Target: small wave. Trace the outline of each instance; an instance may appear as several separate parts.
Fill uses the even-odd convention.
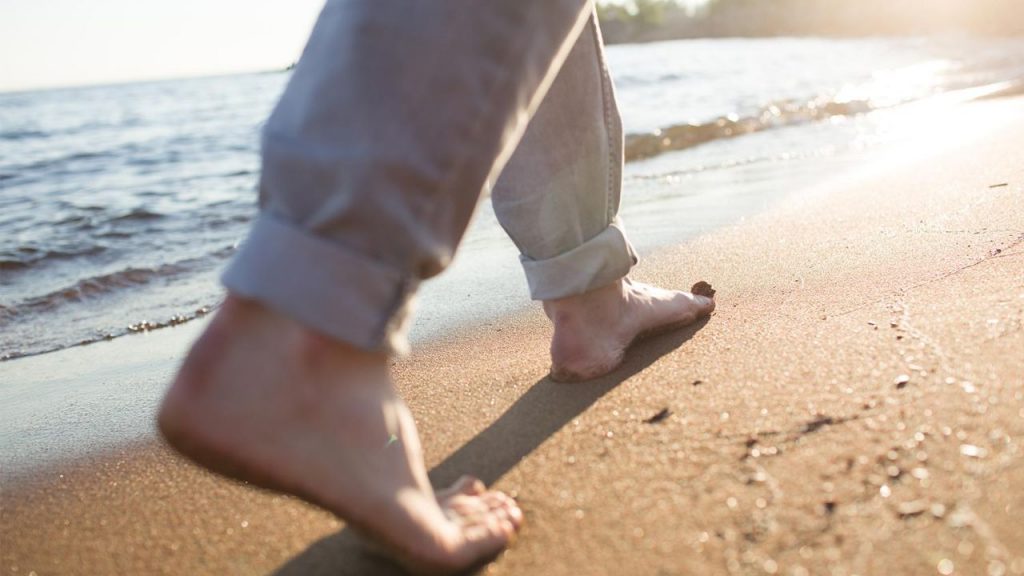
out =
[[[143,208],[135,208],[126,213],[114,217],[110,219],[110,222],[135,221],[147,221],[159,219],[164,217],[163,214]]]
[[[29,263],[18,260],[4,258],[0,258],[0,270],[6,270],[10,271],[23,269],[28,267],[31,265]]]
[[[129,268],[107,274],[82,279],[67,287],[44,295],[29,298],[0,311],[0,319],[52,311],[61,306],[103,296],[122,290],[141,287],[155,281],[172,279],[218,264],[233,254],[237,248],[233,245],[229,245],[200,257],[187,259],[151,268]]]
[[[46,137],[50,135],[48,133],[41,131],[27,129],[29,130],[13,130],[4,132],[0,132],[0,140],[4,140],[15,141]]]
[[[66,288],[25,300],[6,310],[6,316],[18,316],[23,314],[45,312],[69,303],[76,302],[110,293],[122,289],[144,285],[156,279],[176,276],[186,271],[189,267],[177,264],[168,264],[154,268],[130,268],[109,274],[83,279]]]
[[[97,234],[97,237],[107,239],[123,239],[130,238],[134,235],[131,233],[122,231],[114,230],[107,230]]]
[[[630,180],[653,181],[670,180],[718,170],[727,170],[754,165],[759,163],[806,159],[812,155],[808,153],[800,154],[785,152],[780,154],[752,156],[705,164],[698,164],[684,169],[646,174],[634,174],[629,176]]]
[[[26,269],[43,262],[55,260],[64,260],[99,254],[106,250],[105,246],[96,244],[75,250],[43,250],[31,247],[22,247],[17,250],[18,255],[7,253],[0,253],[0,270],[6,270],[10,271]]]
[[[90,336],[70,344],[43,348],[27,352],[16,350],[0,354],[0,362],[38,355],[78,346],[83,346],[113,339],[131,334],[148,332],[154,330],[176,326],[204,317],[218,307],[214,305],[200,307],[192,312],[176,314],[162,321],[151,321],[145,320],[133,323],[120,330]],[[6,308],[0,305],[0,320],[4,317]]]
[[[656,75],[634,75],[627,73],[620,73],[615,76],[615,84],[624,88],[640,87],[652,85],[661,85],[666,83],[677,82],[690,79],[692,75],[675,72],[669,72]]]
[[[58,159],[58,161],[62,161],[69,162],[73,161],[84,160],[107,157],[111,155],[106,151],[99,151],[95,152],[79,152],[67,155]]]
[[[146,332],[158,329],[180,325],[197,318],[204,316],[210,312],[211,306],[204,306],[189,314],[177,314],[163,321],[153,321],[145,320],[133,323],[127,326],[126,333],[135,333]]]
[[[89,230],[94,228],[94,218],[83,214],[72,214],[55,221],[50,224],[52,226],[57,226],[70,227],[76,230],[81,231]]]
[[[167,164],[172,164],[178,161],[176,158],[166,157],[157,157],[150,156],[146,157],[134,157],[126,159],[126,164],[130,166],[137,166],[144,167],[159,166]]]
[[[53,170],[70,163],[86,160],[91,160],[103,158],[108,158],[113,156],[112,151],[97,151],[95,152],[78,152],[57,157],[41,160],[17,167],[20,170],[27,172]],[[94,170],[95,173],[100,170]]]
[[[217,260],[223,260],[228,258],[232,256],[236,252],[238,248],[237,244],[226,246],[211,253],[209,256]]]
[[[625,148],[625,161],[633,161],[651,157],[670,151],[680,150],[717,140],[724,139],[781,127],[823,120],[835,116],[845,116],[864,113],[874,109],[868,101],[859,100],[842,102],[817,99],[804,102],[782,102],[766,106],[758,114],[746,117],[731,115],[701,124],[683,124],[673,125],[648,134],[631,134],[626,137]]]

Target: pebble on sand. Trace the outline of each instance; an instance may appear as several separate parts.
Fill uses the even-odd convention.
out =
[[[899,515],[905,518],[919,515],[925,512],[928,508],[928,503],[923,500],[915,500],[900,503],[897,508]]]
[[[977,446],[969,444],[964,444],[960,446],[960,451],[961,455],[968,457],[977,458],[982,458],[985,454],[985,450]]]

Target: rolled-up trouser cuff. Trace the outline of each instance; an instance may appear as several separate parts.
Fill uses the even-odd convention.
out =
[[[408,351],[407,334],[415,286],[412,280],[387,267],[348,250],[344,246],[323,240],[263,213],[255,222],[248,237],[222,276],[222,283],[234,294],[256,300],[312,329],[365,350],[402,354]]]
[[[520,258],[526,274],[532,300],[553,300],[584,293],[609,284],[627,275],[632,267],[638,263],[638,256],[626,236],[621,222],[617,217],[605,230],[576,248],[551,258],[543,260],[533,260],[522,254]]]

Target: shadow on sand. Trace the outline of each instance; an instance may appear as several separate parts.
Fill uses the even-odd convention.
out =
[[[607,376],[583,384],[558,384],[545,377],[537,382],[497,420],[430,471],[433,486],[447,486],[464,474],[472,474],[491,486],[548,438],[585,411],[608,392],[688,341],[708,322],[706,318],[683,329],[649,339],[631,348],[623,365]],[[279,568],[275,576],[342,576],[372,574],[401,575],[406,573],[394,563],[370,551],[353,530],[346,528],[336,534],[323,538]]]

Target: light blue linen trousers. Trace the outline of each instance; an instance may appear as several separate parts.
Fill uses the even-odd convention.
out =
[[[328,0],[290,81],[263,131],[260,215],[223,277],[224,285],[235,295],[253,299],[313,329],[363,349],[399,353],[407,350],[407,331],[417,285],[447,267],[481,196],[489,191],[498,219],[519,248],[532,299],[554,300],[605,286],[625,276],[638,259],[618,219],[623,134],[591,0]]]

